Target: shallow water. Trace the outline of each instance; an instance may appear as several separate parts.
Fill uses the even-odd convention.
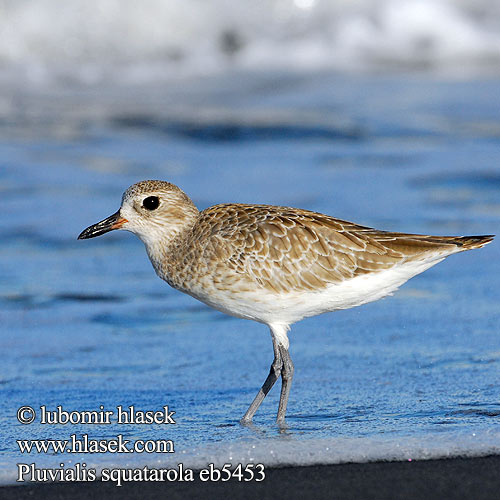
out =
[[[497,234],[500,220],[500,110],[497,79],[446,80],[425,76],[349,76],[266,72],[234,74],[155,87],[69,88],[38,93],[5,87],[0,126],[0,345],[3,356],[0,368],[0,419],[1,481],[14,480],[18,461],[43,467],[84,462],[98,466],[152,463],[202,465],[210,461],[262,461],[268,465],[420,458],[500,452],[500,419],[499,245],[495,242],[483,249],[454,256],[407,283],[396,295],[362,307],[312,318],[294,325],[290,334],[295,373],[285,431],[274,424],[279,392],[275,387],[258,412],[253,426],[243,428],[238,422],[266,376],[273,356],[268,330],[262,325],[225,316],[168,287],[154,275],[141,242],[128,233],[118,232],[85,242],[75,240],[81,229],[117,211],[124,188],[141,179],[166,179],[182,187],[201,209],[219,202],[248,202],[298,206],[386,230],[443,234]],[[122,434],[129,439],[173,439],[176,452],[169,456],[108,454],[83,455],[19,454],[16,439],[67,439],[74,433],[99,440]],[[16,410],[23,405],[71,410],[115,410],[118,405],[146,410],[174,409],[177,425],[49,425],[17,423]]]

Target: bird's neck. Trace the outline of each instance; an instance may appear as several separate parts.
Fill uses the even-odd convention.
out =
[[[172,267],[177,264],[177,257],[182,251],[196,223],[199,213],[200,212],[185,214],[185,218],[180,225],[179,223],[165,226],[155,234],[154,238],[143,240],[150,260],[158,276],[173,285],[172,280],[170,276]]]

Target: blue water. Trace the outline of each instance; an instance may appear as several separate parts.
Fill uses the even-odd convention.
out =
[[[424,75],[364,76],[268,72],[241,73],[173,83],[169,86],[82,88],[36,92],[7,87],[0,125],[0,400],[0,480],[11,481],[16,478],[16,463],[36,463],[38,467],[85,462],[89,464],[183,463],[193,466],[213,461],[262,461],[266,464],[326,463],[500,452],[500,334],[500,249],[497,241],[481,249],[454,256],[410,281],[392,297],[362,307],[308,319],[293,326],[290,336],[295,372],[285,431],[274,424],[280,390],[274,388],[248,428],[238,423],[267,374],[272,357],[271,339],[264,325],[228,317],[172,289],[155,276],[141,242],[129,233],[114,233],[89,241],[76,241],[79,231],[118,210],[122,192],[131,184],[142,179],[164,179],[181,186],[201,209],[220,202],[255,202],[302,207],[382,229],[433,234],[498,234],[500,219],[500,112],[498,79],[446,80]],[[16,439],[68,439],[74,433],[100,440],[122,434],[131,440],[171,438],[175,443],[175,454],[167,456],[20,454]],[[17,423],[16,410],[23,405],[71,410],[115,410],[118,405],[156,411],[167,405],[175,412],[176,425],[49,425]]]

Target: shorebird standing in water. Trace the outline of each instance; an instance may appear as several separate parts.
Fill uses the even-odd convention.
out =
[[[264,323],[270,328],[274,351],[274,358],[267,378],[242,419],[243,423],[250,422],[265,397],[280,376],[282,383],[277,419],[281,424],[284,420],[294,370],[289,351],[288,332],[290,325],[306,317],[341,309],[346,309],[379,299],[391,293],[408,280],[455,253],[481,247],[493,240],[493,236],[429,236],[381,231],[305,210],[278,206],[235,204],[215,205],[200,212],[186,194],[175,185],[162,181],[142,181],[128,188],[123,196],[121,207],[116,213],[83,231],[78,238],[83,239],[95,237],[115,229],[131,231],[142,240],[156,273],[170,285],[227,314]]]

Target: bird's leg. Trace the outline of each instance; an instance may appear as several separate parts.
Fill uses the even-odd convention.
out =
[[[281,375],[283,364],[280,348],[276,339],[272,336],[274,355],[274,359],[271,365],[269,374],[258,393],[240,422],[243,423],[250,423],[254,415],[264,399],[276,381]],[[289,387],[288,389],[286,399],[288,398]],[[285,411],[286,409],[286,400],[285,402]],[[288,351],[286,352],[289,359]],[[280,401],[280,408],[281,406],[281,399]],[[293,370],[293,364],[292,366],[292,372]],[[282,396],[283,394],[283,388],[282,390]]]
[[[281,345],[280,344],[279,349],[282,361],[282,371],[281,369],[282,384],[277,418],[277,422],[280,424],[284,423],[288,400],[293,376],[294,368],[288,349]]]

